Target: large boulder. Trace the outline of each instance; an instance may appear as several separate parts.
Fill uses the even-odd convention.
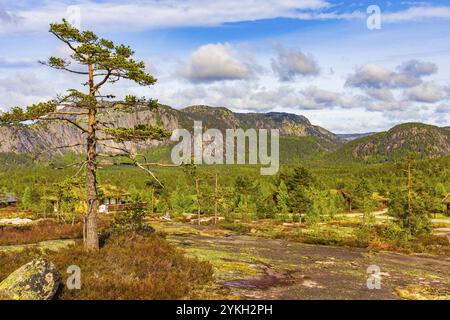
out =
[[[59,286],[61,277],[57,269],[52,263],[45,259],[36,259],[24,265],[15,271],[0,283],[0,299],[19,300],[48,300],[53,298]]]

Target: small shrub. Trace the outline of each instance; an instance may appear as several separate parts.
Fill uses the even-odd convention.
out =
[[[357,245],[360,247],[367,247],[371,241],[376,235],[376,230],[373,225],[369,224],[362,224],[357,228],[356,228],[354,232],[356,240]]]
[[[140,208],[136,208],[123,211],[117,212],[114,217],[111,227],[108,231],[114,233],[125,233],[132,232],[130,233],[148,232],[152,232],[155,230],[146,224],[145,225],[144,219],[146,215],[146,211]]]
[[[311,244],[330,245],[342,245],[345,239],[336,231],[329,229],[325,229],[325,230],[317,228],[315,228],[313,232],[306,234],[306,238],[303,242]]]
[[[224,222],[220,224],[220,226],[221,228],[232,231],[244,233],[250,232],[250,227],[234,222]]]
[[[409,234],[402,228],[397,224],[393,223],[388,223],[388,224],[380,228],[379,233],[382,238],[392,241],[408,241],[410,238]]]

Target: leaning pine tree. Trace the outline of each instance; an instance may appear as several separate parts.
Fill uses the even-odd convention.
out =
[[[86,148],[86,160],[83,164],[86,168],[87,212],[85,218],[85,229],[86,233],[85,246],[86,250],[98,250],[99,244],[97,229],[97,213],[99,202],[97,184],[97,156],[125,156],[131,159],[134,164],[145,170],[156,179],[152,172],[137,161],[137,154],[126,147],[129,141],[154,139],[161,140],[171,134],[160,126],[138,125],[132,128],[127,128],[111,125],[111,121],[102,121],[101,113],[106,113],[110,110],[136,108],[137,99],[130,96],[123,102],[104,101],[114,96],[101,96],[100,89],[107,84],[113,84],[122,79],[130,80],[142,86],[149,86],[155,83],[156,79],[145,71],[145,63],[132,59],[134,52],[126,45],[115,45],[112,41],[100,38],[91,31],[81,31],[71,25],[64,19],[62,23],[51,24],[49,31],[70,50],[70,58],[51,57],[46,61],[39,61],[43,64],[55,69],[78,75],[87,78],[82,84],[88,88],[88,93],[73,89],[68,90],[66,94],[49,101],[32,105],[26,108],[14,107],[9,112],[0,114],[0,125],[13,125],[25,122],[54,121],[62,121],[74,126],[79,130],[82,137],[80,145]],[[153,100],[148,100],[151,106],[156,107],[157,103]],[[105,151],[99,152],[99,144]],[[74,145],[61,147],[76,147]]]

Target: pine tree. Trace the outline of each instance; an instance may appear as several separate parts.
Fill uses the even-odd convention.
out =
[[[287,215],[289,212],[289,195],[288,190],[284,181],[281,181],[278,187],[276,196],[278,212],[283,216]]]
[[[37,205],[40,199],[39,193],[33,188],[27,186],[25,189],[21,199],[21,204],[24,209],[31,209]]]
[[[110,122],[102,121],[102,114],[110,110],[122,109],[131,111],[137,107],[136,102],[145,102],[131,96],[126,97],[125,102],[120,103],[105,101],[115,97],[102,95],[100,91],[107,84],[113,84],[122,79],[126,79],[143,86],[150,86],[156,83],[156,79],[145,71],[145,63],[133,59],[134,52],[128,46],[115,44],[109,40],[101,38],[91,31],[81,31],[71,25],[65,19],[63,22],[51,24],[49,30],[70,52],[70,58],[52,57],[41,63],[54,69],[67,72],[84,78],[81,83],[88,88],[86,93],[75,89],[69,89],[66,94],[58,96],[50,101],[31,105],[26,108],[14,107],[8,112],[0,115],[0,125],[10,125],[33,121],[43,122],[48,121],[60,121],[73,126],[79,130],[84,142],[69,146],[60,146],[60,148],[69,148],[79,146],[85,147],[86,153],[86,160],[83,165],[86,169],[86,188],[88,208],[86,215],[86,224],[87,240],[85,244],[87,250],[98,250],[99,244],[97,229],[97,211],[99,204],[97,185],[97,157],[102,156],[125,156],[131,159],[135,165],[145,170],[156,179],[150,170],[137,161],[137,154],[127,149],[124,142],[135,140],[160,139],[167,137],[171,134],[159,126],[138,125],[133,128],[117,127],[112,127]],[[144,101],[152,108],[156,108],[157,104],[155,100]],[[102,154],[98,150],[100,145],[109,152]]]
[[[364,217],[365,219],[369,217],[374,210],[376,206],[376,204],[373,198],[373,192],[372,188],[366,178],[362,178],[359,182],[355,189],[355,196],[354,203],[359,209],[363,211]]]

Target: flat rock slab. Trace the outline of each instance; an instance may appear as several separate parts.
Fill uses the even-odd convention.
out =
[[[66,240],[52,240],[44,241],[32,244],[12,245],[0,246],[0,252],[19,252],[24,250],[25,249],[32,249],[34,248],[44,250],[51,250],[55,251],[66,248],[70,246],[75,244],[75,240],[68,239]]]
[[[216,281],[231,290],[233,295],[246,299],[394,299],[406,298],[397,294],[396,289],[419,284],[428,286],[435,295],[429,298],[436,299],[449,297],[445,292],[450,292],[450,262],[446,256],[407,255],[387,252],[373,253],[365,249],[302,244],[281,240],[239,235],[225,237],[191,234],[175,235],[167,236],[168,240],[183,248],[189,255],[211,262],[214,268]],[[370,276],[367,270],[369,266],[378,266],[380,271],[376,278],[381,280],[381,289],[370,289],[367,284]]]
[[[19,226],[22,225],[27,225],[33,223],[33,220],[25,218],[3,218],[5,219],[0,219],[0,226],[15,225]]]

